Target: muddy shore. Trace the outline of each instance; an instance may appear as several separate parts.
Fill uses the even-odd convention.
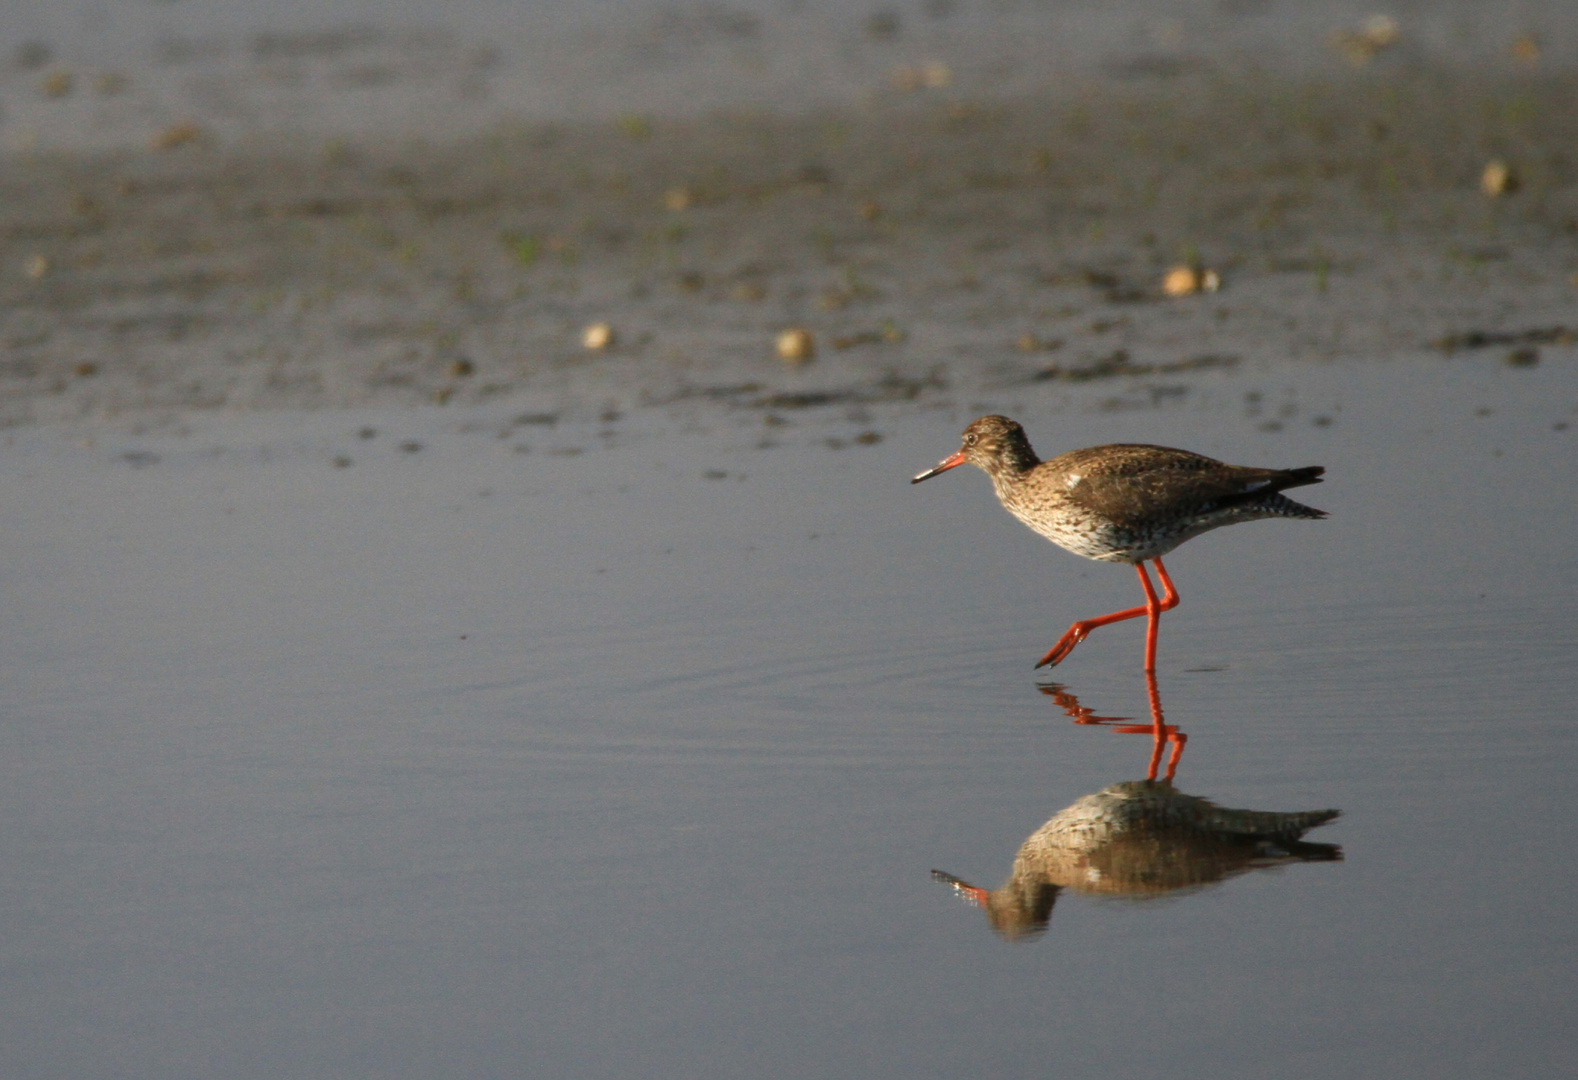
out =
[[[281,137],[229,142],[197,132],[157,149],[9,154],[0,163],[0,424],[111,419],[147,423],[183,410],[463,403],[517,395],[525,408],[576,417],[695,401],[770,411],[827,405],[969,400],[973,393],[1107,379],[1116,405],[1144,403],[1206,370],[1274,362],[1479,350],[1514,363],[1572,362],[1578,270],[1578,76],[1533,71],[1486,73],[1421,66],[1294,79],[1193,69],[1063,88],[1058,94],[975,98],[954,87],[898,93],[796,116],[740,112],[677,120],[634,114],[607,121],[508,124],[454,141]],[[1163,279],[1180,264],[1215,272],[1221,290],[1168,297]],[[786,364],[774,346],[787,328],[810,331],[815,358]],[[1498,195],[1482,188],[1491,161],[1506,162],[1512,179]],[[613,331],[610,348],[587,349],[584,328],[602,321]]]

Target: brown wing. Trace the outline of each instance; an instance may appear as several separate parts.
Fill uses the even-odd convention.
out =
[[[1069,477],[1080,476],[1078,481],[1067,488],[1069,499],[1123,526],[1161,519],[1190,516],[1261,500],[1285,489],[1320,482],[1321,466],[1282,470],[1234,466],[1189,451],[1141,444],[1121,444],[1076,451],[1058,458],[1052,464]]]

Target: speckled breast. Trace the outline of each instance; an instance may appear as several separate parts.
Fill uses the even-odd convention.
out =
[[[1153,522],[1138,526],[1125,525],[1064,500],[1054,508],[1024,506],[1019,500],[1003,499],[1004,505],[1013,515],[1034,531],[1072,553],[1098,561],[1133,564],[1165,555],[1189,539],[1224,525],[1273,515],[1263,508],[1246,506],[1197,514],[1162,522]]]
[[[1037,513],[1012,504],[1006,506],[1013,515],[1034,531],[1072,553],[1098,561],[1134,563],[1166,554],[1189,537],[1214,526],[1209,523],[1195,529],[1188,528],[1193,522],[1176,523],[1173,527],[1141,529],[1125,528],[1109,519],[1090,513],[1065,502],[1055,514]]]

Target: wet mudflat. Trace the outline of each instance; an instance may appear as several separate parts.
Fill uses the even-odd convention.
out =
[[[507,124],[454,141],[288,137],[99,152],[14,154],[0,160],[0,188],[12,258],[0,275],[0,424],[158,416],[160,410],[478,403],[525,397],[521,410],[585,418],[689,399],[762,408],[955,399],[1020,383],[1068,384],[1121,376],[1167,376],[1157,394],[1197,373],[1270,359],[1374,359],[1424,350],[1511,352],[1572,342],[1572,248],[1578,205],[1567,149],[1577,139],[1570,72],[1422,67],[1403,74],[1292,78],[1208,69],[1164,81],[1076,81],[1020,98],[969,94],[964,86],[805,114],[744,113]],[[773,341],[787,329],[808,333],[814,365],[774,363]],[[1482,177],[1493,163],[1513,170],[1517,190],[1487,197]],[[591,325],[608,327],[603,349],[584,346]],[[1168,296],[1179,270],[1195,284]]]
[[[1017,1075],[1046,1067],[1143,1076],[1548,1075],[1568,1056],[1574,874],[1566,820],[1578,638],[1561,582],[1570,577],[1572,367],[1460,358],[1219,373],[1161,407],[1112,412],[1099,386],[1051,400],[1037,387],[980,403],[1018,415],[1042,451],[1138,437],[1265,464],[1327,464],[1330,481],[1309,493],[1329,521],[1256,523],[1195,540],[1169,559],[1184,604],[1164,619],[1158,687],[1168,722],[1188,735],[1175,785],[1231,808],[1344,811],[1305,839],[1340,846],[1342,859],[1243,869],[1223,882],[1123,899],[1063,890],[1043,934],[1005,942],[930,871],[996,888],[1026,837],[1076,799],[1146,775],[1152,737],[1075,723],[1029,666],[1070,620],[1133,602],[1133,574],[1063,555],[1004,515],[973,470],[912,489],[906,478],[950,450],[970,410],[884,407],[854,420],[833,408],[800,413],[765,446],[754,410],[524,428],[499,407],[205,415],[144,434],[17,428],[5,448],[4,717],[5,1072],[17,1076],[797,1075]],[[1097,715],[1149,722],[1139,623],[1099,630],[1051,678]],[[1278,430],[1264,430],[1265,400],[1294,403]]]

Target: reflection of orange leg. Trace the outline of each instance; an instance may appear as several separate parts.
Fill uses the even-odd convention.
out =
[[[1177,606],[1180,599],[1165,568],[1159,558],[1154,560],[1165,591],[1164,597],[1158,597],[1142,562],[1135,564],[1147,601],[1146,605],[1074,623],[1053,648],[1035,666],[1054,666],[1068,656],[1077,644],[1084,640],[1096,628],[1143,615],[1148,616],[1146,672],[1154,671],[1156,647],[1159,631],[1159,616],[1161,612]]]
[[[1059,684],[1054,683],[1039,686],[1038,689],[1042,694],[1052,696],[1054,700],[1076,724],[1087,725],[1105,725],[1119,723],[1129,718],[1122,717],[1097,716],[1092,708],[1081,705],[1075,695]]]
[[[1153,671],[1146,671],[1153,723],[1151,729],[1154,741],[1147,779],[1155,781],[1165,744],[1171,742],[1174,748],[1168,763],[1165,780],[1170,783],[1174,778],[1188,735],[1165,723],[1156,679]]]
[[[1093,709],[1083,706],[1072,692],[1057,683],[1038,686],[1041,693],[1051,696],[1076,724],[1106,726],[1116,733],[1152,735],[1153,747],[1147,779],[1154,781],[1160,769],[1165,745],[1171,743],[1173,747],[1167,766],[1165,781],[1170,783],[1174,779],[1188,736],[1165,722],[1155,673],[1149,670],[1146,675],[1151,715],[1151,724],[1133,724],[1124,722],[1129,718],[1096,715]]]
[[[1168,764],[1165,780],[1171,784],[1173,780],[1188,737],[1186,733],[1175,731],[1171,737],[1174,748]]]

